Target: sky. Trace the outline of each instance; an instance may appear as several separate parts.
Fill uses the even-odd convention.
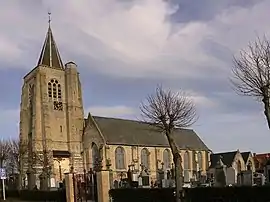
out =
[[[270,0],[165,0],[57,0],[5,0],[0,2],[0,131],[0,136],[6,138],[17,138],[19,133],[19,116],[21,89],[24,75],[36,66],[48,27],[48,10],[52,13],[52,20],[51,24],[54,36],[63,61],[74,61],[78,66],[82,83],[85,114],[89,112],[93,115],[134,119],[140,117],[139,103],[145,99],[148,94],[153,93],[158,84],[173,91],[185,91],[195,102],[199,118],[192,127],[206,144],[213,152],[238,150],[257,152],[269,152],[270,134],[263,113],[263,105],[250,97],[243,97],[238,95],[233,91],[229,79],[231,75],[232,57],[247,47],[248,43],[255,40],[257,36],[269,36]]]

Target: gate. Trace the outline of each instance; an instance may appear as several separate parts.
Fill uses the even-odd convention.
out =
[[[74,195],[74,200],[80,202],[96,202],[98,201],[97,192],[97,181],[96,172],[95,172],[91,170],[89,172],[85,172],[82,174],[73,174]]]

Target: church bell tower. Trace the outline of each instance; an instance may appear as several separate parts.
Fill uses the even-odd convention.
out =
[[[20,117],[20,142],[22,147],[27,148],[22,162],[22,166],[25,173],[31,169],[37,178],[46,168],[54,176],[56,182],[63,180],[63,174],[72,167],[78,172],[81,172],[83,168],[81,153],[82,139],[84,116],[80,78],[78,73],[76,64],[73,61],[63,65],[61,57],[55,42],[49,20],[49,25],[45,40],[40,55],[37,66],[28,73],[24,78],[21,96]]]

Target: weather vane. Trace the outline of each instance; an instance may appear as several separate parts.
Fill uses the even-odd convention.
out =
[[[51,22],[51,12],[48,12],[48,16],[49,20],[48,19],[49,26]]]

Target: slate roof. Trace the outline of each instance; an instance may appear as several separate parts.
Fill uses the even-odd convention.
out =
[[[216,167],[217,164],[220,159],[227,167],[231,167],[235,156],[237,152],[238,151],[233,151],[231,152],[218,153],[212,154],[210,155],[210,159],[211,163],[210,168],[212,168]]]
[[[131,145],[148,146],[152,146],[169,147],[169,145],[166,137],[154,127],[149,125],[146,123],[133,120],[126,120],[122,119],[112,118],[93,116],[94,119],[102,133],[107,143],[107,144],[120,145]],[[198,150],[205,150],[209,151],[209,149],[193,130],[189,129],[175,129],[173,134],[176,142],[179,148],[183,149]]]
[[[62,61],[57,47],[52,33],[51,27],[49,26],[44,43],[40,56],[38,61],[38,65],[45,65],[51,67],[60,69],[64,69]]]
[[[241,154],[245,163],[247,163],[250,153],[251,152],[242,152]]]

